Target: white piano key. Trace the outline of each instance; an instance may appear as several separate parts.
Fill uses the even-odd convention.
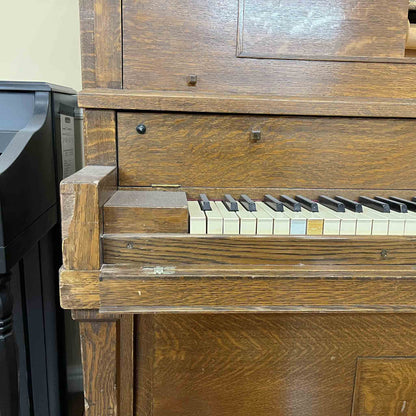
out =
[[[256,206],[260,209],[268,213],[273,219],[273,235],[290,235],[290,220],[284,212],[279,212],[275,211],[263,202],[256,202]]]
[[[406,214],[393,211],[389,213],[380,212],[372,209],[371,208],[367,208],[371,214],[371,216],[375,215],[383,218],[388,221],[388,230],[387,235],[398,236],[404,235],[405,233]],[[374,221],[373,223],[373,229],[374,227]],[[374,232],[373,233],[375,236]],[[386,234],[381,234],[384,235]]]
[[[223,232],[223,218],[214,201],[210,201],[211,209],[211,211],[204,211],[207,218],[207,234],[222,234]]]
[[[323,229],[323,235],[339,235],[340,233],[340,226],[341,222],[340,218],[335,215],[334,211],[331,210],[320,204],[318,204],[319,213],[323,219],[324,220]]]
[[[332,213],[334,215],[339,218],[340,222],[339,235],[355,235],[356,231],[357,219],[355,214],[350,211],[346,210],[345,212],[336,212],[324,206],[320,206],[320,210]],[[371,220],[368,221],[369,227],[368,234],[371,234]]]
[[[245,235],[255,235],[256,233],[256,218],[248,211],[238,202],[237,201],[238,207],[238,211],[236,211],[237,216],[239,217],[240,225],[240,234]]]
[[[225,206],[222,201],[215,201],[215,204],[223,218],[223,234],[230,234],[232,235],[239,234],[239,219],[235,213],[235,212],[228,211],[228,210]]]
[[[252,211],[251,213],[256,219],[257,224],[256,229],[256,234],[259,235],[272,235],[273,233],[273,219],[271,215],[270,215],[265,211],[259,208],[259,202],[256,202],[256,205],[257,211]]]
[[[285,207],[284,209],[284,213],[290,218],[290,235],[306,235],[307,221],[306,217],[301,213],[303,212],[295,212]]]
[[[366,215],[367,217],[372,219],[372,235],[381,235],[385,236],[388,235],[389,224],[389,220],[384,216],[383,217],[382,213],[373,209],[363,206],[363,214]],[[358,215],[362,215],[362,214],[358,214]]]
[[[416,234],[416,213],[414,212],[408,211],[410,212],[402,214],[405,218],[405,224],[404,235],[409,236],[415,236]]]
[[[323,233],[323,227],[324,221],[322,216],[321,213],[317,212],[311,212],[304,208],[302,208],[302,213],[305,217],[307,220],[307,225],[306,234],[309,235],[322,235]]]
[[[206,234],[207,230],[207,221],[206,216],[200,207],[198,201],[188,201],[189,224],[190,234]]]

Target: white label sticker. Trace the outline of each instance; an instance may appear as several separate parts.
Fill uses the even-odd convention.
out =
[[[62,159],[63,179],[75,173],[75,140],[74,121],[74,117],[60,114],[61,141],[62,155]]]

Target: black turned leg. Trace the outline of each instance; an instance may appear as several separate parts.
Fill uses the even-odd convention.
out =
[[[18,381],[18,369],[16,347],[13,330],[12,310],[13,306],[13,302],[9,284],[10,274],[0,274],[0,416],[18,416],[19,410]]]

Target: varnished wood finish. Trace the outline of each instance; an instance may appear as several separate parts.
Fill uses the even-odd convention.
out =
[[[206,269],[202,266],[190,268],[167,268],[165,273],[149,268],[110,266],[104,265],[100,275],[100,310],[107,312],[202,312],[209,313],[218,312],[261,311],[265,312],[300,311],[306,312],[317,311],[362,311],[416,312],[416,280],[414,266],[405,271],[401,269],[360,270],[340,269],[324,270],[310,269],[306,266],[287,268],[270,267],[222,269],[220,265],[213,269]]]
[[[117,166],[116,153],[116,115],[114,111],[108,111],[88,110],[90,109],[84,111],[84,153],[85,165],[92,165],[113,166]]]
[[[352,416],[381,415],[411,415],[416,414],[416,404],[414,399],[416,396],[416,358],[364,358],[360,357],[357,361],[357,368],[354,395],[354,400]]]
[[[82,69],[83,88],[122,88],[122,82],[121,11],[121,0],[80,0],[81,49]]]
[[[60,187],[61,198],[62,235],[63,265],[66,270],[98,270],[101,265],[101,258],[100,235],[102,231],[102,212],[101,208],[115,190],[116,184],[116,172],[113,167],[93,166],[87,166],[78,172],[63,180]]]
[[[88,271],[66,270],[62,267],[60,270],[59,281],[60,297],[61,307],[65,309],[95,309],[99,308],[99,290],[98,286],[99,276],[99,271]]]
[[[408,99],[400,99],[348,97],[336,98],[315,96],[311,97],[296,97],[265,94],[261,95],[249,94],[244,95],[227,93],[216,94],[170,91],[119,90],[97,89],[84,89],[78,96],[79,106],[90,108],[135,110],[174,111],[212,113],[242,113],[259,114],[304,115],[363,117],[416,117],[416,104],[414,100]]]
[[[81,347],[84,381],[84,394],[85,416],[117,416],[117,363],[116,359],[117,339],[117,322],[113,321],[83,321],[79,323],[80,331]]]
[[[404,46],[407,28],[408,0],[401,0],[393,3],[388,0],[377,1],[378,3],[353,0],[346,0],[342,2],[335,0],[316,0],[312,2],[294,2],[290,0],[282,0],[277,3],[272,0],[240,0],[239,4],[237,52],[238,57],[283,59],[344,60],[364,60],[368,58],[400,58],[404,56]]]
[[[146,265],[163,265],[172,266],[178,264],[198,264],[202,265],[213,264],[253,265],[302,264],[349,264],[353,265],[362,264],[414,264],[416,245],[416,239],[411,237],[378,237],[374,236],[334,237],[330,238],[322,237],[268,236],[245,236],[209,235],[199,236],[187,234],[105,234],[103,240],[104,263],[113,264],[136,263]],[[381,252],[386,249],[386,254]]]
[[[184,186],[217,187],[232,187],[244,185],[251,188],[276,186],[293,188],[300,187],[318,188],[327,186],[345,188],[416,188],[416,181],[411,174],[415,170],[413,160],[408,155],[416,152],[416,142],[413,138],[416,125],[415,120],[399,119],[372,119],[300,117],[276,117],[215,115],[147,113],[118,113],[118,143],[119,185],[124,186],[148,186],[154,184],[178,184]],[[252,129],[261,131],[261,139],[258,143],[250,140]],[[146,134],[140,136],[135,129],[139,122],[147,126]]]
[[[141,334],[140,346],[149,344],[153,347],[146,349],[146,361],[136,361],[138,365],[137,372],[145,371],[150,381],[142,386],[146,391],[149,385],[152,390],[144,392],[139,388],[134,392],[137,400],[149,399],[150,403],[143,403],[134,415],[171,416],[218,415],[225,416],[246,415],[269,416],[351,416],[352,399],[355,381],[357,357],[374,357],[380,360],[379,368],[384,368],[383,378],[386,395],[379,395],[373,388],[377,380],[367,379],[362,386],[363,390],[370,389],[375,393],[375,409],[392,409],[402,397],[404,401],[414,389],[415,383],[412,372],[405,370],[411,366],[390,367],[393,372],[388,371],[390,357],[406,357],[414,355],[416,340],[415,326],[416,315],[366,314],[255,314],[239,315],[157,314]],[[401,414],[400,409],[394,413],[359,413],[359,416],[395,416]],[[140,414],[145,405],[153,411]],[[393,381],[392,390],[388,392],[388,380]],[[384,387],[381,379],[378,386]],[[408,387],[405,395],[402,388]],[[368,390],[368,400],[372,392]]]
[[[400,99],[348,97],[337,98],[323,97],[295,97],[266,94],[262,95],[248,94],[244,95],[227,93],[217,94],[210,94],[175,91],[112,90],[101,89],[85,89],[78,94],[78,102],[82,107],[111,109],[173,111],[212,113],[235,113],[322,116],[371,117],[416,117],[416,103],[410,99]]]
[[[184,233],[188,232],[188,210],[186,194],[181,192],[139,191],[117,191],[107,202],[104,206],[104,232],[109,233],[116,233],[131,232],[144,233],[161,232]]]
[[[236,57],[236,45],[238,21],[238,0],[221,0],[214,3],[198,0],[187,2],[179,0],[125,0],[123,5],[123,86],[127,89],[189,91],[221,94],[225,93],[309,97],[347,97],[412,98],[416,96],[414,89],[407,87],[415,82],[415,72],[412,64],[357,62],[333,62],[298,60],[262,59],[242,59]],[[368,1],[357,0],[353,2],[337,2],[334,9],[341,9],[343,4],[355,4],[350,13],[370,7]],[[350,38],[351,32],[342,28],[356,24],[345,21],[339,28],[332,27],[343,39]],[[287,13],[288,19],[296,14],[298,3],[284,2],[292,7]],[[336,44],[339,38],[327,28],[328,44]],[[192,74],[198,75],[197,86],[188,86],[187,77]],[[403,48],[406,32],[406,20],[402,20],[393,26],[403,25]],[[366,15],[370,34],[376,24]],[[364,28],[360,35],[366,38],[368,32]],[[389,1],[387,16],[393,8]],[[403,58],[397,62],[408,62],[408,58]],[[326,8],[322,13],[331,14]],[[300,37],[306,36],[305,28]],[[400,0],[397,4],[403,5],[404,0]],[[315,21],[313,28],[320,23]],[[328,2],[318,2],[322,5]]]

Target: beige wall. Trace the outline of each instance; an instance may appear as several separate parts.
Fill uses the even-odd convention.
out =
[[[81,90],[81,81],[78,0],[0,0],[0,80],[44,81],[71,87],[77,90]]]

